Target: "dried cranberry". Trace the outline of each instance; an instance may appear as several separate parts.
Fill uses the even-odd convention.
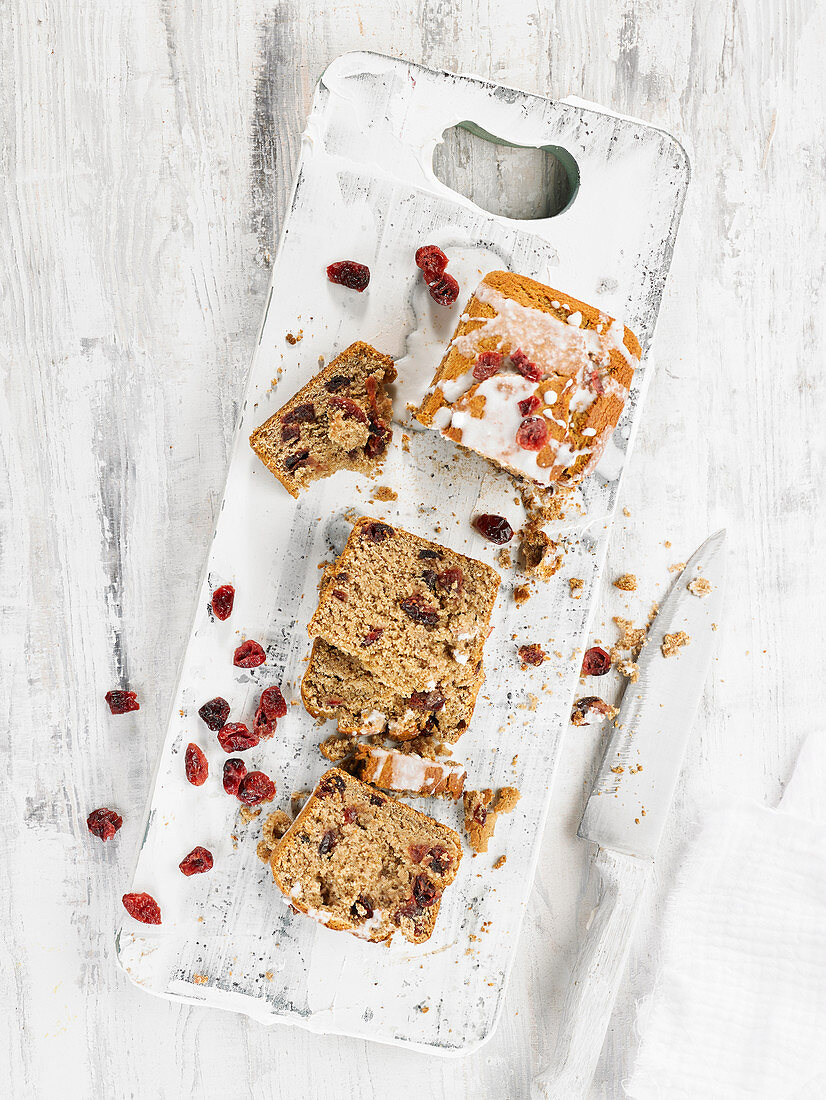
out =
[[[582,675],[599,676],[606,674],[609,670],[611,666],[611,659],[610,654],[600,647],[595,646],[588,649],[584,655],[582,666]]]
[[[326,268],[328,278],[331,282],[342,285],[360,293],[364,291],[370,282],[370,271],[366,265],[350,260],[342,260],[331,264]]]
[[[368,919],[373,918],[374,910],[369,900],[363,895],[359,895],[351,906],[350,911],[351,916],[358,919]]]
[[[239,786],[237,794],[238,799],[246,805],[256,805],[270,801],[275,797],[276,790],[275,783],[264,773],[260,771],[253,771],[244,776]]]
[[[189,783],[196,786],[200,786],[204,784],[208,776],[208,762],[205,755],[199,746],[193,743],[189,743],[185,752],[185,774]]]
[[[391,436],[390,430],[386,427],[382,421],[377,421],[371,428],[367,441],[364,446],[364,450],[368,457],[374,458],[385,451]]]
[[[353,806],[347,806],[343,812],[343,818],[346,823],[351,824],[358,820],[358,809]]]
[[[503,356],[501,352],[493,351],[484,351],[478,356],[475,362],[472,373],[474,379],[478,381],[483,381],[497,374],[501,369],[503,361]]]
[[[334,396],[329,400],[332,406],[341,410],[345,418],[352,418],[362,423],[367,423],[367,416],[362,408],[357,402],[346,396]]]
[[[281,435],[281,441],[285,443],[294,441],[300,438],[301,430],[297,424],[286,424],[282,426]]]
[[[540,451],[546,444],[550,434],[547,422],[544,417],[533,416],[523,420],[516,433],[516,442],[521,448],[531,451]]]
[[[212,609],[213,613],[218,620],[225,621],[230,615],[233,608],[235,593],[234,586],[227,584],[219,587],[212,593]]]
[[[376,377],[370,374],[364,381],[364,385],[371,411],[374,419],[380,422],[380,415],[377,402],[378,384]]]
[[[331,829],[326,831],[323,835],[318,847],[319,854],[325,855],[331,852],[335,847],[337,843],[337,835],[336,831]]]
[[[538,409],[541,403],[540,399],[534,394],[525,399],[518,402],[520,413],[523,417],[528,417]]]
[[[429,850],[430,861],[429,866],[431,870],[440,875],[446,873],[452,865],[452,859],[448,854],[445,848],[441,846],[435,846]]]
[[[333,774],[323,777],[318,786],[316,792],[316,796],[320,798],[329,797],[336,793],[342,793],[345,788],[345,782],[341,776],[336,774]]]
[[[316,421],[316,414],[313,402],[306,402],[296,406],[282,416],[282,423],[287,424],[305,422],[309,423]]]
[[[414,691],[408,700],[407,704],[410,709],[422,712],[438,712],[444,705],[446,700],[441,691],[435,689],[428,692]]]
[[[115,811],[107,808],[100,808],[91,812],[87,818],[87,827],[90,833],[105,842],[113,836],[121,828],[123,821],[122,817]]]
[[[542,370],[533,361],[529,360],[526,354],[519,349],[510,353],[510,359],[517,371],[530,381],[537,382],[541,380],[543,376]]]
[[[474,820],[481,826],[485,825],[488,815],[488,809],[484,806],[481,805],[477,806],[472,815]]]
[[[371,542],[375,543],[379,543],[394,535],[393,529],[387,525],[376,521],[364,525],[361,531],[361,536]]]
[[[329,707],[336,708],[342,706],[344,702],[343,698],[337,697],[330,697],[326,699],[326,706]]]
[[[427,627],[436,626],[439,621],[439,613],[437,609],[428,603],[421,594],[417,593],[400,601],[399,606],[410,619]]]
[[[426,569],[420,574],[421,578],[433,594],[437,593],[438,585],[438,577],[435,571],[430,569]]]
[[[577,699],[573,705],[571,715],[571,722],[575,725],[588,725],[616,713],[616,709],[598,697],[590,696]]]
[[[419,559],[436,559],[441,557],[441,553],[437,550],[423,549],[418,552]]]
[[[599,395],[603,395],[605,393],[603,382],[597,367],[594,366],[586,370],[586,380],[589,386]]]
[[[128,893],[122,896],[122,904],[130,916],[142,923],[152,925],[161,925],[161,911],[155,899],[147,893]]]
[[[459,294],[459,285],[455,278],[446,272],[445,272],[437,282],[429,283],[428,287],[431,298],[438,303],[445,306],[452,306],[456,301]]]
[[[422,913],[422,909],[415,897],[411,894],[409,898],[401,905],[397,909],[393,917],[394,923],[398,924],[401,918],[413,919]]]
[[[233,758],[224,762],[223,775],[223,787],[225,792],[233,796],[237,795],[239,786],[247,771],[244,761],[239,758]]]
[[[342,602],[347,602],[348,596],[346,592],[340,589],[332,589],[332,596],[336,598]]]
[[[105,698],[112,714],[116,715],[139,710],[140,706],[137,701],[135,692],[123,690],[114,690],[106,693]]]
[[[441,587],[448,591],[455,589],[455,594],[459,595],[462,589],[464,576],[462,569],[458,567],[449,567],[438,574],[438,582]]]
[[[513,537],[513,529],[505,517],[492,514],[480,514],[473,519],[472,524],[484,538],[498,545],[503,545],[509,542]]]
[[[370,804],[376,806],[382,806],[386,800],[382,797],[376,794],[371,794],[369,798]]]
[[[335,392],[347,386],[352,381],[348,377],[341,375],[335,375],[326,382],[325,381],[324,388],[329,392]]]
[[[207,872],[213,868],[213,857],[210,851],[202,846],[197,846],[179,863],[179,869],[185,876],[189,877],[193,875]]]
[[[231,723],[223,727],[218,734],[218,740],[225,753],[242,752],[256,746],[260,739],[257,732],[248,730],[244,723]]]
[[[276,730],[278,718],[284,717],[287,712],[287,705],[279,687],[274,686],[264,689],[261,695],[253,723],[253,730],[262,738],[270,738]]]
[[[298,468],[309,464],[309,450],[301,450],[287,456],[284,462],[284,466],[289,473]]]
[[[264,663],[266,659],[265,652],[259,643],[251,639],[248,639],[235,649],[233,663],[236,667],[247,668],[257,667]]]
[[[221,697],[216,697],[199,708],[198,713],[209,729],[216,732],[226,724],[226,720],[230,712],[230,707],[226,700]]]
[[[518,649],[518,654],[522,662],[529,665],[536,666],[541,665],[547,658],[547,656],[539,644],[535,643],[522,645]]]
[[[382,636],[384,632],[384,628],[376,626],[372,626],[361,642],[361,647],[364,648],[370,646]]]
[[[413,894],[420,906],[425,907],[433,906],[439,896],[439,891],[433,882],[425,875],[417,875],[413,884]]]
[[[419,865],[428,851],[427,846],[420,844],[413,844],[408,847],[408,853],[412,862]]]
[[[429,284],[439,280],[443,274],[448,263],[448,258],[441,249],[434,245],[427,245],[419,247],[415,254],[415,265],[420,269],[425,280]]]

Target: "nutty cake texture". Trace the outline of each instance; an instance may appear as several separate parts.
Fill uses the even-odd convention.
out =
[[[471,847],[475,853],[487,853],[489,840],[492,838],[499,814],[510,813],[515,807],[521,796],[517,788],[511,787],[502,787],[495,793],[490,789],[464,791],[463,797],[464,817],[464,826]]]
[[[250,444],[258,456],[294,497],[312,481],[329,476],[341,468],[369,474],[375,472],[384,456],[391,437],[392,403],[384,388],[397,377],[393,360],[364,342],[356,342],[340,354],[251,435]]]
[[[354,771],[359,778],[383,789],[429,797],[443,794],[455,799],[461,798],[467,773],[461,763],[452,761],[440,761],[424,758],[412,752],[407,752],[370,745],[360,744],[355,748]]]
[[[454,881],[463,854],[458,834],[424,814],[379,792],[337,768],[326,772],[286,835],[274,850],[270,864],[275,882],[293,908],[336,930],[345,930],[371,941],[389,940],[398,930],[410,943],[421,943],[432,935],[444,889]]]
[[[488,565],[375,519],[365,518],[357,521],[340,557],[324,574],[318,608],[307,627],[311,637],[319,637],[356,660],[385,684],[408,696],[415,691],[430,691],[457,678],[457,669],[467,665],[475,672],[479,666],[500,581],[499,575]]]
[[[598,309],[526,277],[502,270],[486,274],[466,307],[416,418],[465,448],[478,453],[500,467],[544,485],[575,484],[593,471],[617,424],[641,353],[638,341],[629,330]]]

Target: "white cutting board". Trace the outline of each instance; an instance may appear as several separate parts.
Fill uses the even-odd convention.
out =
[[[506,570],[485,655],[487,675],[470,730],[455,747],[473,787],[517,785],[523,796],[514,814],[500,818],[488,855],[464,858],[458,879],[445,895],[435,933],[425,945],[375,945],[327,929],[289,911],[255,852],[261,819],[244,826],[220,782],[225,755],[197,715],[199,705],[218,694],[230,701],[233,720],[250,723],[261,688],[279,682],[292,706],[273,739],[244,754],[249,768],[261,768],[275,779],[279,794],[269,809],[286,806],[291,791],[312,786],[327,766],[315,747],[334,727],[319,728],[301,707],[298,690],[310,644],[305,627],[316,603],[319,566],[341,548],[348,530],[344,511],[374,514],[496,565],[494,548],[474,533],[468,521],[476,511],[504,512],[516,528],[521,517],[510,481],[430,432],[409,430],[409,451],[401,448],[401,427],[379,482],[340,473],[294,501],[251,452],[249,433],[348,343],[360,338],[399,358],[398,408],[426,387],[464,302],[486,271],[507,267],[600,306],[632,327],[646,352],[650,344],[688,178],[686,155],[668,134],[586,104],[561,103],[373,54],[353,53],[330,65],[316,89],[229,471],[225,494],[174,699],[131,889],[152,893],[163,910],[163,925],[149,928],[126,918],[117,935],[118,960],[134,982],[159,995],[241,1011],[259,1020],[401,1044],[443,1054],[468,1053],[493,1034],[540,848],[559,743],[574,695],[594,590],[602,565],[622,468],[646,386],[646,367],[639,369],[613,444],[562,526],[567,550],[563,570],[518,610],[509,593],[523,578]],[[464,121],[515,145],[561,147],[575,159],[581,182],[571,205],[551,220],[518,222],[490,215],[439,183],[431,170],[432,153],[444,130]],[[427,243],[443,246],[461,286],[460,302],[450,311],[432,302],[412,260],[417,246]],[[373,276],[363,296],[327,282],[325,265],[343,257],[366,262]],[[211,777],[201,789],[185,783],[182,753],[191,740],[207,751]],[[207,607],[212,588],[228,581],[236,586],[235,610],[227,622],[212,621]],[[248,672],[232,666],[233,649],[246,636],[266,647],[267,664]],[[198,843],[212,850],[216,864],[209,874],[185,879],[176,865]],[[537,640],[551,656],[538,670],[521,671],[515,646]],[[461,808],[441,800],[416,804],[460,830]],[[398,491],[398,502],[372,504],[369,492],[378,482]],[[582,600],[569,598],[568,576],[585,581]],[[290,346],[284,335],[301,330],[304,338]],[[497,871],[491,865],[503,853],[508,861]]]

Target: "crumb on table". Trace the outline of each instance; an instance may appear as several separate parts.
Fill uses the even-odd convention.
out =
[[[531,643],[522,645],[518,647],[518,653],[523,671],[529,666],[539,666],[547,659],[547,655],[538,643]]]
[[[617,670],[630,681],[636,683],[639,678],[639,669],[637,664],[630,660],[622,660],[616,664]]]
[[[687,586],[688,591],[694,595],[701,598],[710,594],[711,590],[711,584],[706,578],[699,576],[689,582]]]
[[[383,502],[396,501],[398,498],[398,493],[388,486],[380,485],[373,490],[372,495],[374,500]]]
[[[668,567],[668,571],[672,573],[681,572],[685,568],[686,562],[677,562],[672,564]]]
[[[572,599],[580,599],[583,593],[584,583],[583,579],[572,577],[568,579],[570,591],[570,595]]]
[[[635,575],[631,573],[624,573],[613,582],[615,588],[625,591],[636,591],[637,587],[637,579]]]
[[[676,655],[681,648],[689,644],[691,638],[683,631],[679,631],[672,634],[667,634],[664,636],[661,648],[663,656],[667,658]]]
[[[530,599],[531,593],[530,588],[526,585],[519,585],[514,588],[513,595],[514,601],[518,607],[523,605],[526,601]]]
[[[493,864],[493,869],[500,869],[506,863],[507,857],[503,853]]]
[[[294,345],[300,341],[303,337],[303,330],[299,330],[297,334],[293,334],[291,331],[286,334],[286,340],[290,345]]]
[[[507,547],[503,547],[497,554],[497,562],[502,569],[512,569],[512,557],[511,552]]]
[[[614,616],[613,621],[619,632],[619,637],[612,648],[611,655],[615,658],[624,651],[630,651],[635,658],[647,641],[647,627],[636,628],[632,621],[619,616]]]

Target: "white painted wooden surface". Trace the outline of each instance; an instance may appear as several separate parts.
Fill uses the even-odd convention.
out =
[[[639,575],[640,591],[630,598],[604,586],[604,620],[628,605],[639,620],[678,562],[713,528],[727,524],[735,558],[717,668],[704,701],[660,863],[653,911],[645,917],[600,1067],[594,1095],[614,1098],[634,1056],[633,1001],[647,992],[657,952],[657,916],[690,827],[710,799],[731,791],[775,802],[804,734],[822,721],[820,694],[804,695],[800,671],[820,668],[825,642],[824,542],[823,243],[824,87],[821,56],[826,16],[815,0],[633,2],[421,4],[234,0],[188,5],[176,0],[6,0],[2,7],[0,298],[2,377],[0,445],[0,664],[5,725],[0,980],[4,1092],[12,1096],[313,1096],[527,1097],[531,1070],[554,1035],[561,997],[589,906],[586,848],[572,835],[599,750],[599,729],[568,731],[539,875],[499,1032],[479,1053],[458,1062],[259,1025],[232,1015],[166,1004],[133,989],[114,966],[112,936],[201,568],[277,233],[314,80],[334,56],[354,47],[381,50],[556,96],[575,93],[662,126],[684,140],[695,170],[652,357],[657,370],[624,493],[629,515],[613,540],[609,570]],[[83,821],[90,808],[110,801],[123,811],[125,828],[105,847],[88,839]],[[109,717],[101,695],[122,676],[139,691],[144,706],[137,716]]]

